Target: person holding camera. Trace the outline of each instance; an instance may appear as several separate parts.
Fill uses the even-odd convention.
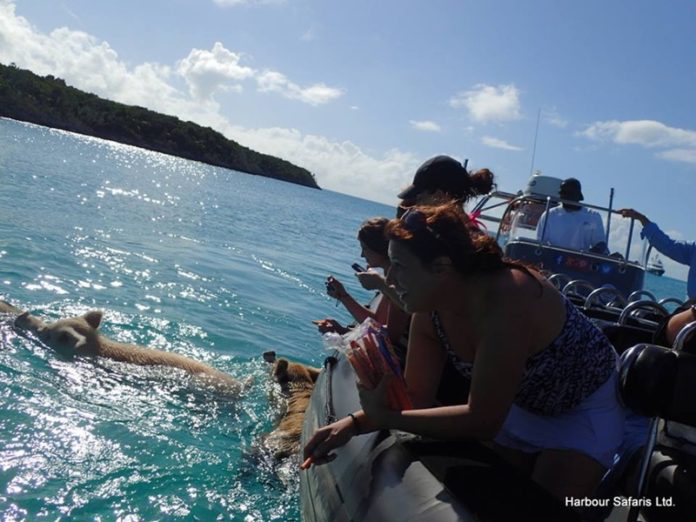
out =
[[[376,279],[378,283],[385,280],[381,276],[368,268],[380,268],[386,273],[390,265],[387,250],[388,242],[384,234],[385,226],[390,221],[382,216],[365,220],[358,231],[358,238],[361,248],[361,257],[367,262],[368,270],[357,271],[358,266],[353,266],[356,270],[356,276],[366,289],[380,289],[379,301],[373,310],[361,304],[347,291],[342,283],[333,276],[329,276],[326,281],[327,294],[331,297],[337,299],[353,317],[357,323],[361,323],[370,316],[380,324],[387,326],[390,339],[395,346],[401,343],[401,339],[408,329],[409,315],[401,309],[396,294],[385,285],[377,286],[371,286]],[[331,318],[312,321],[317,325],[320,333],[333,332],[344,334],[350,329]]]

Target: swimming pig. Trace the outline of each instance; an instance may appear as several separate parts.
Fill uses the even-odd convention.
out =
[[[15,319],[14,325],[22,329],[30,329],[35,330],[43,325],[42,321],[39,318],[21,310],[7,302],[3,300],[0,300],[0,313],[17,316]]]
[[[273,377],[280,385],[287,398],[287,407],[277,427],[263,439],[263,446],[272,453],[273,457],[277,459],[282,459],[300,452],[300,438],[305,411],[310,401],[312,392],[320,370],[300,363],[291,362],[284,358],[276,359],[276,352],[267,352],[262,355],[266,361],[273,364]]]
[[[26,312],[18,317],[14,323],[19,327],[34,332],[44,344],[65,355],[100,356],[123,362],[145,366],[158,365],[178,368],[198,377],[202,377],[204,381],[227,393],[238,393],[243,389],[242,384],[232,377],[208,365],[179,354],[113,341],[102,335],[98,330],[103,316],[102,311],[92,310],[81,316],[64,319],[51,323],[44,323]]]
[[[4,313],[18,315],[24,313],[19,309],[15,307],[7,302],[3,300],[0,300],[0,313]]]

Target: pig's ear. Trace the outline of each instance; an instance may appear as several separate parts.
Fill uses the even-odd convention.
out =
[[[88,312],[83,316],[86,321],[89,325],[95,329],[99,329],[103,315],[102,311],[93,310]]]
[[[77,351],[81,350],[87,346],[87,339],[83,336],[73,331],[70,337],[73,343],[73,348]]]
[[[14,322],[15,326],[21,327],[24,328],[29,322],[29,311],[25,311],[16,317]]]

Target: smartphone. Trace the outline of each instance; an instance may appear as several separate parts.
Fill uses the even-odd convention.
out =
[[[367,270],[359,264],[358,263],[354,263],[350,266],[357,272],[366,272]]]

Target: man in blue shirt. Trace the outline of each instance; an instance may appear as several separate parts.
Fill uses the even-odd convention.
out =
[[[668,257],[678,262],[689,266],[687,285],[687,293],[689,298],[696,298],[696,243],[692,242],[678,241],[672,239],[663,232],[656,224],[652,222],[644,215],[633,209],[621,209],[619,211],[623,217],[633,218],[639,221],[643,227],[641,234],[641,238],[647,238],[651,245],[657,250]]]

